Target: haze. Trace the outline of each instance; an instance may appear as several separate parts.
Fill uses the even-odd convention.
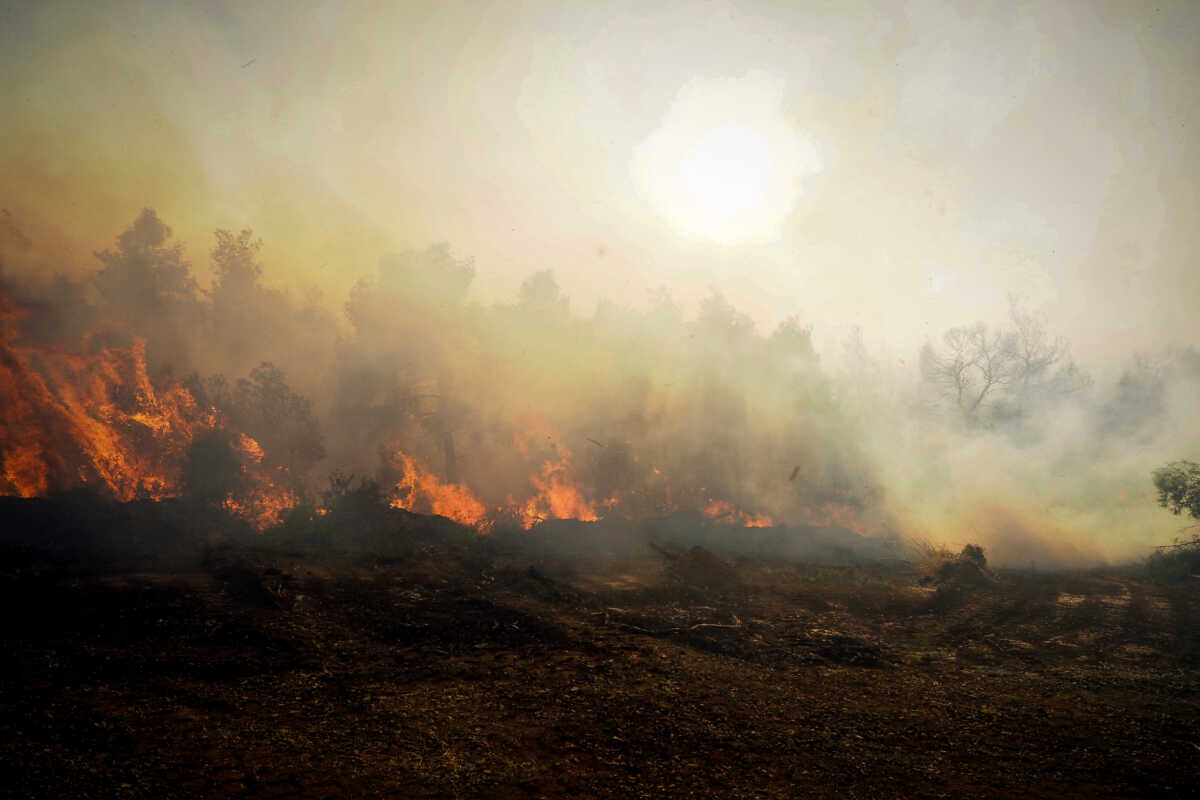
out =
[[[578,307],[604,297],[639,300],[662,283],[693,301],[714,286],[766,326],[798,311],[814,323],[819,341],[837,325],[866,324],[869,333],[910,343],[951,324],[1000,315],[1012,290],[1045,304],[1080,353],[1102,355],[1114,341],[1146,348],[1197,335],[1195,250],[1198,11],[1192,3],[848,4],[836,11],[818,4],[604,4],[603,8],[531,3],[343,4],[206,4],[165,10],[158,3],[7,3],[3,9],[3,128],[0,157],[9,221],[36,243],[64,233],[65,256],[80,266],[143,206],[154,205],[188,243],[204,243],[214,227],[252,227],[271,244],[267,273],[275,283],[317,284],[338,297],[386,251],[447,240],[482,266],[478,289],[487,299],[510,296],[530,270],[551,267]],[[787,120],[820,160],[769,241],[718,248],[675,232],[635,174],[634,152],[660,128],[678,94],[705,81],[753,81],[757,72],[778,83]],[[20,242],[4,242],[9,262]]]

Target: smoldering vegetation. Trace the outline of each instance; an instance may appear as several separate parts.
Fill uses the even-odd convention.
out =
[[[716,292],[686,316],[664,288],[641,311],[604,301],[589,315],[575,313],[549,270],[534,270],[510,302],[486,306],[470,300],[475,264],[446,245],[383,257],[334,312],[320,296],[267,288],[254,233],[218,230],[210,254],[212,284],[203,288],[167,224],[148,208],[98,256],[99,268],[85,278],[30,281],[4,275],[0,493],[47,494],[83,485],[112,490],[121,499],[186,495],[243,509],[319,508],[331,474],[342,494],[355,486],[412,511],[446,514],[470,523],[564,519],[648,519],[688,510],[729,527],[816,526],[871,535],[982,543],[997,563],[1082,564],[1129,557],[1172,537],[1172,519],[1155,505],[1148,475],[1155,466],[1199,451],[1200,352],[1187,345],[1161,353],[1114,353],[1110,365],[1077,364],[1048,317],[1014,299],[1008,319],[989,326],[968,320],[902,358],[884,347],[888,331],[856,331],[837,353],[817,354],[805,322],[795,317],[766,332]]]

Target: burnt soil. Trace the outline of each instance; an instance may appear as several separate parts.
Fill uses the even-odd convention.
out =
[[[0,572],[5,614],[0,654],[0,794],[17,797],[475,797],[500,798],[573,797],[1165,797],[1193,795],[1200,769],[1200,590],[1194,585],[1158,586],[1129,569],[1071,573],[999,572],[987,580],[938,582],[911,564],[836,567],[717,556],[706,550],[650,550],[630,557],[534,556],[516,538],[470,539],[429,529],[389,556],[365,547],[274,547],[268,539],[204,544],[196,558],[85,559],[10,551]]]

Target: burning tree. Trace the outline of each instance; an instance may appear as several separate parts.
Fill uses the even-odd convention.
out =
[[[202,405],[213,410],[217,429],[195,438],[187,452],[183,467],[183,488],[189,497],[211,504],[221,504],[256,521],[262,528],[276,523],[282,511],[296,504],[304,492],[306,472],[325,456],[322,431],[307,399],[292,389],[281,369],[265,361],[231,387],[222,374],[202,381],[196,375],[188,380],[188,389]]]
[[[238,427],[250,433],[272,452],[280,465],[297,474],[302,474],[324,457],[325,451],[320,427],[307,399],[292,389],[280,369],[269,362],[264,362],[251,371],[249,379],[239,379],[233,394],[232,415]]]

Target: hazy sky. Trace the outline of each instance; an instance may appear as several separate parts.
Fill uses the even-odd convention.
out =
[[[767,328],[793,312],[816,325],[817,343],[833,341],[850,323],[904,348],[953,324],[1000,319],[1009,292],[1023,294],[1069,337],[1082,361],[1094,367],[1109,352],[1200,342],[1200,240],[1200,3],[1182,2],[898,3],[232,3],[0,2],[0,254],[11,270],[79,269],[148,204],[176,229],[199,268],[206,264],[212,229],[251,227],[266,240],[267,279],[274,283],[320,284],[333,304],[386,252],[444,241],[478,262],[477,298],[504,299],[533,271],[551,267],[577,309],[588,310],[600,297],[641,306],[651,288],[664,284],[688,306],[715,288]]]

